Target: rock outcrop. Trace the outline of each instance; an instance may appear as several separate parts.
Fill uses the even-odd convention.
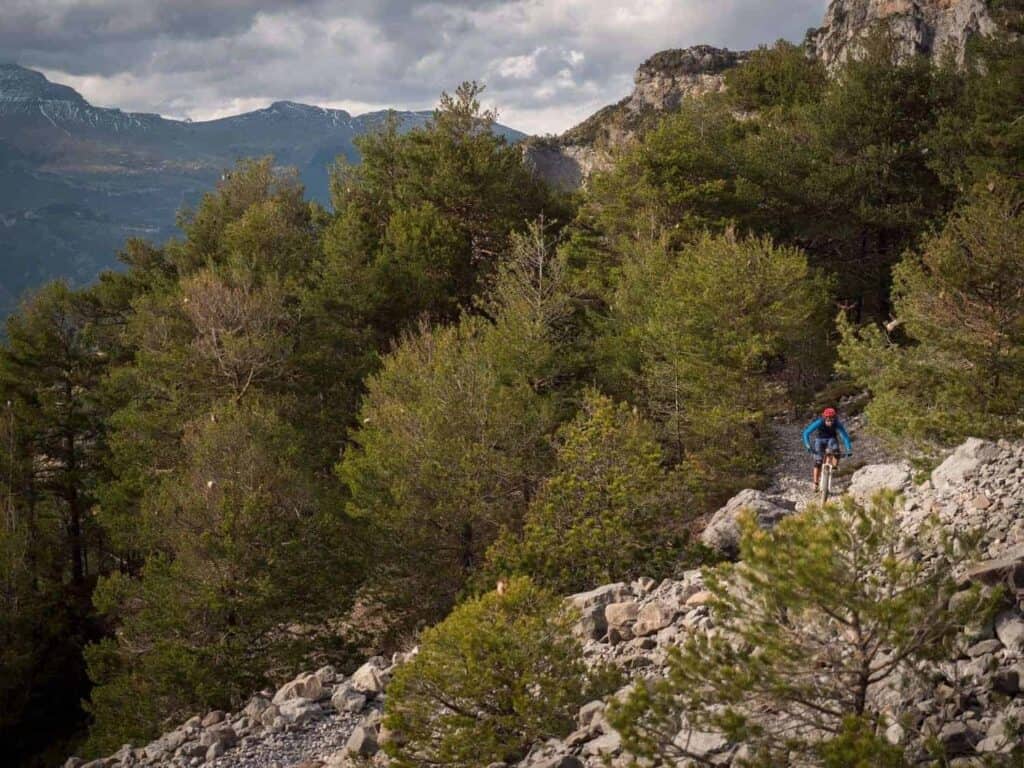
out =
[[[772,527],[785,516],[796,510],[796,504],[784,498],[770,495],[758,490],[746,489],[738,494],[714,514],[701,535],[701,543],[729,557],[735,557],[738,553],[740,538],[739,517],[745,511],[753,512],[761,526],[767,528]]]
[[[574,189],[584,185],[591,174],[610,167],[612,151],[633,139],[645,128],[654,123],[659,115],[677,109],[684,99],[721,91],[724,87],[724,73],[742,62],[747,54],[699,44],[690,48],[668,50],[657,53],[640,65],[634,77],[634,89],[626,98],[597,112],[585,121],[558,137],[526,140],[523,144],[525,161],[547,182],[564,189]]]
[[[833,70],[849,58],[857,55],[862,37],[883,24],[891,33],[901,56],[923,55],[937,58],[949,51],[962,63],[967,42],[976,34],[990,34],[995,27],[985,0],[831,0],[822,27],[809,33],[807,43],[810,51]]]

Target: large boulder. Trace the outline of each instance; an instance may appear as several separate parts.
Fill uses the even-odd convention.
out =
[[[737,557],[739,550],[740,532],[738,522],[740,515],[748,509],[754,513],[759,524],[764,528],[771,528],[781,519],[795,511],[795,502],[780,497],[772,496],[758,490],[746,489],[735,496],[714,514],[700,537],[703,544],[729,557]]]
[[[323,694],[323,685],[320,678],[314,672],[301,675],[280,688],[273,698],[273,703],[279,705],[289,700],[298,698],[312,700],[318,700]]]
[[[1024,616],[1013,610],[1003,612],[996,617],[995,624],[996,635],[1001,643],[1016,654],[1024,654]]]
[[[656,600],[645,604],[640,608],[633,631],[636,636],[641,637],[653,634],[666,627],[673,621],[676,611],[660,600]]]
[[[568,602],[580,611],[590,608],[623,601],[632,595],[630,588],[625,583],[617,582],[598,587],[589,591],[574,594],[566,598]]]
[[[333,666],[327,665],[317,670],[314,674],[324,687],[334,684],[338,678],[337,672]]]
[[[996,458],[999,452],[998,446],[994,443],[975,438],[970,438],[961,445],[938,467],[932,473],[931,478],[933,485],[937,490],[941,491],[954,489],[976,474],[981,465]]]
[[[362,725],[357,725],[350,735],[346,743],[346,750],[349,754],[369,757],[375,754],[378,750],[377,734],[373,728]]]
[[[384,692],[386,683],[378,665],[371,660],[360,667],[352,676],[349,682],[353,690],[372,698]]]
[[[334,691],[331,700],[332,706],[339,712],[359,712],[365,707],[367,700],[367,696],[357,691],[347,682],[338,686]]]
[[[1011,590],[1018,593],[1024,593],[1024,543],[1014,546],[1002,552],[998,557],[978,563],[970,567],[964,572],[962,581],[974,581],[988,585],[1004,584]]]
[[[883,489],[888,489],[899,492],[910,486],[912,482],[911,471],[909,464],[902,462],[889,464],[874,464],[863,467],[855,472],[851,479],[848,491],[851,495],[861,501],[869,500],[874,494]]]
[[[321,707],[317,702],[302,698],[285,700],[279,707],[280,716],[288,722],[300,725],[313,720],[318,719],[322,716],[323,712]]]
[[[217,742],[223,742],[225,746],[230,747],[237,743],[238,739],[237,734],[233,728],[225,723],[208,729],[202,732],[200,736],[199,742],[203,747],[208,747]]]
[[[704,757],[721,752],[727,748],[729,744],[728,740],[721,734],[717,733],[692,729],[684,729],[676,735],[673,743],[690,754]]]
[[[634,601],[627,601],[625,602],[608,604],[605,608],[605,618],[609,629],[616,629],[620,630],[636,621],[639,613],[639,604]]]
[[[260,695],[254,695],[249,701],[243,711],[244,715],[254,721],[258,721],[265,710],[271,705],[271,701],[265,697]]]
[[[580,618],[573,627],[573,631],[576,636],[584,641],[591,640],[599,640],[606,634],[608,627],[605,617],[605,605],[594,605],[580,611]]]

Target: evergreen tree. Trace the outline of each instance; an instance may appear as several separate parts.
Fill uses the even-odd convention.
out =
[[[351,417],[354,382],[318,391],[324,372],[309,353],[305,305],[324,216],[305,202],[294,176],[263,161],[242,163],[182,223],[186,238],[152,250],[137,245],[129,249],[130,269],[122,278],[110,277],[96,289],[106,314],[124,319],[114,334],[120,362],[106,379],[103,394],[117,409],[109,419],[110,481],[100,488],[98,516],[121,555],[122,568],[99,585],[94,599],[108,621],[118,626],[117,637],[91,647],[86,655],[95,687],[90,705],[95,721],[88,748],[98,752],[150,734],[165,717],[178,717],[202,706],[227,706],[283,669],[299,664],[301,644],[292,643],[285,627],[299,619],[313,627],[344,613],[362,569],[352,562],[355,529],[347,523],[329,471]],[[145,691],[146,705],[121,716],[140,691]],[[344,648],[328,651],[344,659]]]
[[[198,709],[233,706],[268,681],[268,675],[287,675],[302,658],[303,645],[315,641],[315,636],[294,636],[286,626],[300,618],[309,628],[343,611],[357,574],[343,544],[352,534],[329,487],[317,480],[304,460],[300,435],[266,407],[226,404],[191,422],[185,429],[182,465],[164,477],[143,505],[143,526],[153,550],[138,580],[115,574],[100,583],[94,600],[106,617],[120,622],[118,636],[87,649],[90,675],[96,683],[89,708],[95,719],[88,749],[101,753],[155,734],[162,722],[184,719]]]
[[[934,68],[924,56],[901,61],[897,45],[881,32],[865,41],[863,55],[846,63],[817,100],[795,105],[785,116],[770,112],[748,136],[741,171],[763,194],[761,212],[775,236],[805,249],[816,265],[825,266],[838,277],[838,296],[857,302],[859,311],[878,316],[886,307],[889,270],[901,254],[932,221],[940,220],[955,198],[931,168],[926,139],[942,113],[955,100],[950,74]]]
[[[544,437],[554,426],[551,405],[529,385],[530,371],[504,370],[495,365],[487,341],[493,326],[483,319],[468,317],[457,325],[438,329],[423,328],[414,336],[410,335],[384,360],[382,370],[369,378],[367,396],[359,413],[360,427],[338,470],[351,495],[350,514],[374,525],[379,573],[375,579],[386,601],[395,604],[400,625],[414,625],[417,620],[436,620],[450,607],[503,525],[516,527],[546,467],[549,453]]]
[[[1020,186],[1024,183],[1021,160],[1024,155],[1024,122],[1020,118],[1020,105],[1024,98],[1024,4],[1020,0],[1000,0],[989,5],[995,23],[993,32],[970,40],[955,99],[949,108],[943,111],[928,138],[928,148],[933,154],[931,163],[946,183],[966,193],[976,184],[996,173]]]
[[[1020,267],[1020,244],[1024,235],[1024,200],[1013,184],[997,179],[979,188],[950,219],[942,231],[925,242],[920,253],[909,253],[894,272],[894,304],[903,343],[895,343],[876,325],[857,329],[845,322],[842,326],[844,337],[840,350],[842,367],[875,395],[867,410],[871,423],[894,439],[952,444],[969,436],[1000,438],[1024,435],[1024,280]]]
[[[627,702],[613,708],[612,722],[623,736],[625,748],[640,757],[680,760],[699,757],[688,750],[689,731],[721,733],[731,741],[747,743],[756,766],[822,761],[827,765],[907,765],[926,755],[902,754],[885,744],[880,734],[888,719],[877,693],[894,683],[927,685],[928,661],[949,658],[963,626],[995,607],[975,590],[950,601],[958,587],[951,573],[971,549],[948,541],[939,558],[914,557],[915,543],[901,536],[891,493],[863,507],[850,500],[788,517],[767,533],[749,516],[743,524],[740,562],[705,571],[716,633],[695,635],[671,651],[667,677],[648,686],[638,685]]]
[[[62,283],[51,283],[38,292],[7,322],[8,344],[0,361],[0,378],[20,428],[28,431],[26,448],[30,451],[35,494],[57,506],[62,517],[69,575],[72,583],[81,588],[88,574],[89,500],[103,446],[103,410],[96,396],[98,382],[106,367],[106,355],[94,342],[88,317],[83,310],[84,298]]]
[[[483,88],[475,83],[463,83],[453,95],[444,94],[430,124],[401,135],[394,119],[387,122],[381,132],[357,139],[362,159],[358,166],[339,162],[332,179],[332,200],[336,215],[324,236],[323,288],[318,294],[323,302],[337,302],[336,294],[345,296],[343,310],[366,318],[378,339],[389,341],[402,331],[411,329],[422,313],[439,320],[454,320],[461,309],[468,308],[508,246],[508,236],[547,209],[558,215],[559,207],[523,164],[521,152],[493,132],[495,113],[481,111],[479,96]]]
[[[660,436],[673,463],[684,461],[693,478],[712,497],[748,483],[764,461],[765,416],[785,393],[786,376],[797,391],[805,375],[812,381],[814,370],[828,363],[828,343],[824,330],[830,284],[808,266],[806,256],[796,249],[777,246],[767,239],[741,238],[729,233],[723,236],[706,235],[674,257],[658,247],[625,266],[615,305],[612,362],[620,368],[624,391],[634,387],[640,402],[659,425]]]
[[[579,415],[560,429],[554,467],[529,506],[521,536],[506,531],[488,552],[488,574],[527,573],[537,582],[559,593],[579,592],[603,583],[630,579],[641,575],[658,576],[670,569],[679,556],[686,522],[680,512],[687,500],[676,479],[662,468],[662,452],[651,425],[623,404],[616,406],[610,399],[592,391],[587,394]]]
[[[99,382],[109,364],[92,322],[88,296],[61,283],[50,283],[25,301],[18,312],[7,320],[7,341],[0,353],[0,396],[4,405],[0,415],[0,464],[3,514],[0,535],[0,585],[2,589],[0,675],[0,738],[15,757],[61,743],[81,727],[83,718],[76,701],[89,690],[81,655],[83,645],[98,634],[88,597],[97,574],[109,566],[106,542],[90,513],[93,493],[102,476],[106,410],[98,395]]]
[[[784,45],[757,53],[728,77],[737,90],[690,100],[623,154],[612,171],[593,180],[578,218],[581,229],[595,229],[603,237],[585,244],[595,272],[618,270],[631,251],[664,240],[673,250],[695,240],[705,230],[721,232],[733,225],[743,232],[764,235],[805,250],[815,265],[836,274],[839,295],[874,316],[886,309],[889,269],[908,245],[947,211],[955,196],[936,172],[927,149],[940,115],[956,103],[956,75],[933,68],[926,58],[899,61],[896,45],[883,35],[867,40],[863,57],[847,62],[832,81],[822,81],[820,69]],[[741,119],[735,113],[736,105],[759,110]]]
[[[463,603],[441,623],[423,633],[418,655],[398,669],[387,691],[385,725],[397,735],[386,747],[398,768],[424,768],[437,765],[472,768],[500,761],[517,762],[532,745],[548,738],[564,736],[572,730],[576,713],[584,702],[612,691],[617,678],[609,672],[587,670],[579,642],[570,634],[572,619],[561,599],[533,585],[527,578],[515,578],[503,589]]]
[[[484,555],[503,527],[519,529],[526,509],[548,467],[551,453],[548,438],[559,423],[564,406],[560,386],[572,370],[571,355],[565,355],[573,305],[562,262],[553,254],[540,223],[513,237],[511,253],[494,277],[487,296],[478,302],[478,309],[489,317],[466,315],[454,326],[431,328],[423,324],[416,335],[407,334],[367,383],[367,394],[359,414],[360,428],[352,434],[353,445],[345,454],[338,470],[350,493],[352,516],[369,521],[376,531],[380,573],[374,580],[381,599],[399,606],[397,629],[440,618],[484,561]]]
[[[749,111],[763,110],[775,107],[788,107],[817,100],[827,85],[827,73],[821,61],[808,55],[805,48],[780,39],[771,47],[762,46],[755,51],[739,66],[728,71],[725,76],[729,101],[741,109]]]
[[[97,288],[108,312],[124,315],[112,344],[124,350],[123,359],[106,380],[103,395],[114,407],[109,438],[111,481],[100,489],[100,519],[123,553],[138,565],[149,546],[136,525],[144,498],[181,459],[181,438],[185,424],[224,399],[240,400],[266,393],[289,396],[279,402],[300,423],[326,405],[312,393],[297,361],[304,336],[300,327],[302,286],[316,251],[317,218],[293,175],[274,170],[270,160],[244,161],[224,179],[217,192],[206,195],[196,211],[183,214],[184,239],[172,241],[157,250],[135,247],[128,252],[130,271],[122,278],[109,278]],[[347,415],[343,413],[332,430],[319,430],[309,449],[326,472],[342,440]]]

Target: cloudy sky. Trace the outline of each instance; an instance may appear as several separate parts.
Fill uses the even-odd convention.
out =
[[[0,58],[42,70],[52,79],[72,85],[94,104],[202,120],[259,108],[279,98],[341,108],[357,113],[387,107],[432,108],[440,92],[470,78],[486,82],[489,105],[497,107],[503,123],[534,133],[559,132],[628,93],[637,64],[658,50],[704,43],[739,49],[784,38],[796,41],[822,21],[827,0],[261,0],[0,0]]]

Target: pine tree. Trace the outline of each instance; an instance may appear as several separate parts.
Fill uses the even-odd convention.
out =
[[[625,265],[613,316],[612,363],[618,365],[625,382],[635,382],[638,399],[658,425],[672,463],[683,461],[710,496],[747,483],[763,463],[764,420],[772,405],[783,402],[788,378],[794,392],[826,362],[829,352],[824,330],[830,283],[809,267],[805,255],[796,249],[774,245],[769,239],[741,238],[729,233],[723,236],[706,235],[675,256],[658,247]]]
[[[476,302],[480,315],[464,315],[457,325],[431,328],[423,324],[417,334],[407,334],[367,383],[367,394],[359,414],[359,427],[338,468],[351,496],[350,513],[374,525],[379,548],[378,597],[396,606],[397,629],[440,618],[484,562],[484,555],[503,527],[517,530],[551,458],[549,439],[565,411],[563,385],[574,368],[569,342],[574,301],[566,283],[564,264],[556,257],[540,222],[513,236],[511,251],[492,279],[487,296]]]
[[[773,47],[762,46],[755,51],[739,66],[726,72],[725,78],[728,100],[741,109],[749,111],[763,110],[775,107],[790,107],[794,105],[816,101],[827,85],[827,73],[821,61],[807,55],[805,48],[780,39]]]
[[[1024,98],[1024,4],[1019,0],[1001,0],[991,4],[989,9],[995,23],[990,34],[976,36],[970,41],[953,103],[939,115],[937,123],[928,136],[927,147],[932,154],[931,164],[947,184],[965,192],[995,174],[1014,181],[1019,187],[1023,182],[1020,159],[1024,154],[1024,122],[1020,118],[1020,105]]]
[[[889,720],[880,694],[889,684],[927,684],[928,661],[948,658],[963,627],[995,607],[975,589],[950,600],[958,589],[952,570],[967,557],[971,547],[939,541],[939,557],[916,557],[918,542],[900,535],[894,495],[881,495],[865,508],[846,497],[842,502],[788,517],[769,533],[761,530],[751,516],[744,521],[740,562],[705,571],[716,632],[693,636],[671,652],[666,679],[636,687],[629,700],[613,709],[613,723],[623,736],[625,748],[638,756],[668,760],[701,759],[688,746],[689,732],[712,732],[748,746],[754,766],[824,761],[826,765],[905,765],[928,755],[902,754],[885,743],[880,733]]]
[[[528,574],[538,583],[559,593],[577,592],[602,584],[646,575],[658,577],[678,560],[687,522],[681,511],[688,501],[677,479],[662,468],[662,450],[656,440],[653,427],[624,404],[615,405],[610,399],[591,390],[574,420],[560,428],[554,468],[529,506],[521,536],[507,530],[489,551],[487,577],[511,573]]]
[[[843,323],[844,340],[840,348],[843,369],[874,393],[868,412],[871,424],[897,441],[951,444],[970,435],[997,438],[1024,435],[1024,281],[1020,268],[1020,244],[1024,234],[1024,203],[1015,185],[995,178],[989,185],[979,187],[940,232],[927,240],[919,253],[909,253],[894,272],[894,305],[900,342],[891,341],[878,326],[859,328]]]
[[[481,318],[466,317],[456,326],[434,329],[423,327],[418,334],[407,336],[384,361],[381,371],[369,378],[367,395],[359,414],[360,427],[338,470],[351,496],[350,513],[374,526],[380,572],[376,579],[389,603],[396,603],[394,615],[402,625],[414,625],[418,619],[435,620],[450,607],[502,526],[517,526],[549,459],[544,437],[552,429],[552,411],[546,399],[531,388],[528,371],[503,370],[494,364],[487,340],[493,326]]]
[[[321,265],[324,287],[318,294],[325,303],[341,292],[344,310],[365,317],[380,341],[389,342],[401,331],[412,329],[421,315],[448,322],[457,318],[459,311],[470,307],[508,247],[508,236],[546,210],[557,215],[561,207],[523,165],[521,152],[493,132],[495,114],[481,110],[479,99],[483,87],[472,82],[462,84],[453,95],[444,94],[431,122],[423,128],[400,134],[396,121],[389,120],[380,132],[356,140],[362,157],[358,166],[340,162],[332,177],[332,200],[336,215],[324,236],[324,255]]]
[[[61,516],[68,572],[71,583],[81,589],[89,573],[89,539],[94,535],[88,513],[103,451],[105,411],[98,397],[98,384],[108,365],[104,350],[96,344],[86,308],[86,298],[61,282],[47,285],[25,303],[20,312],[10,318],[7,325],[8,341],[0,360],[0,382],[9,399],[8,412],[25,436],[22,444],[30,470],[33,492],[40,503],[50,503]]]
[[[0,353],[0,504],[0,716],[0,737],[13,760],[60,746],[84,725],[76,700],[89,690],[81,654],[83,645],[98,634],[89,598],[96,576],[110,566],[109,548],[90,512],[94,491],[103,476],[107,409],[99,396],[99,382],[110,364],[92,317],[90,296],[60,283],[51,283],[27,299],[7,323],[7,340]]]
[[[266,406],[225,404],[194,420],[185,429],[182,464],[166,476],[143,503],[141,525],[153,550],[138,580],[116,573],[100,583],[94,599],[106,618],[120,622],[118,637],[90,647],[86,654],[95,687],[89,709],[96,721],[90,736],[90,750],[100,752],[152,735],[163,721],[181,719],[200,708],[233,706],[268,681],[268,675],[287,675],[316,635],[293,636],[286,627],[300,618],[312,630],[342,613],[359,574],[345,546],[354,532],[339,513],[340,499],[314,475],[304,458],[300,434]]]

